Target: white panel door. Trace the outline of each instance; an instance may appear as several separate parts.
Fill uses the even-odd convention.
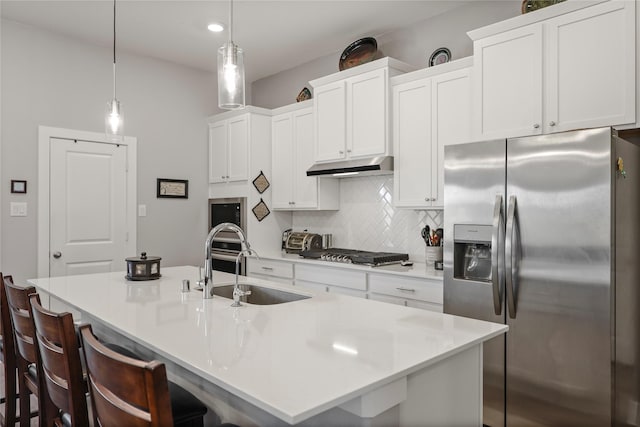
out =
[[[239,117],[227,120],[228,132],[228,172],[227,177],[228,181],[240,181],[248,179],[249,161],[249,115],[244,115]]]
[[[50,276],[70,275],[124,270],[126,254],[127,230],[127,146],[102,143],[51,138],[50,151],[50,242],[49,258]]]
[[[611,1],[552,19],[546,24],[548,29],[546,98],[544,127],[546,132],[557,132],[575,129],[615,125],[635,122],[635,46],[637,42],[635,32],[635,1]]]
[[[347,79],[347,156],[352,158],[367,157],[374,155],[382,155],[386,154],[387,134],[387,69],[380,69]]]
[[[293,113],[293,135],[295,158],[293,165],[293,190],[295,205],[296,208],[314,208],[318,206],[318,177],[307,177],[306,172],[313,164],[314,141],[313,140],[313,110],[310,108],[302,110]]]

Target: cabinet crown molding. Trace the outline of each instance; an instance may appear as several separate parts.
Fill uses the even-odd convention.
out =
[[[415,66],[403,62],[390,57],[385,57],[380,59],[354,67],[310,81],[309,84],[314,88],[351,77],[359,75],[363,73],[376,70],[385,67],[394,69],[400,72],[404,73],[416,70]]]
[[[207,117],[206,119],[208,123],[214,122],[231,118],[250,113],[263,115],[266,116],[272,116],[272,110],[259,107],[251,106],[247,106],[242,109],[228,111]]]
[[[467,35],[474,41],[517,28],[543,21],[568,13],[611,0],[568,0],[563,2],[531,12],[516,16],[512,18],[467,32]],[[619,2],[625,0],[615,0]]]

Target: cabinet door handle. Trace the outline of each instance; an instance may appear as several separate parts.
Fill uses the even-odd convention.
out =
[[[396,289],[403,292],[410,292],[414,293],[415,291],[416,290],[411,288],[397,287]]]
[[[537,123],[536,122],[533,126],[534,129],[536,129],[540,128],[540,125]]]
[[[426,197],[425,198],[424,200],[427,202],[430,201],[430,198]]]
[[[225,179],[225,176],[221,176],[222,179]]]
[[[344,151],[343,150],[339,150],[339,154],[344,154]]]
[[[57,259],[61,258],[62,255],[61,252],[58,251],[58,252],[53,253],[53,258]]]
[[[273,271],[273,268],[271,267],[262,266],[261,269],[268,271]]]
[[[347,149],[347,153],[351,153],[353,151],[351,149]]]
[[[553,126],[552,127],[556,125],[556,122],[555,121],[551,121],[549,124],[549,126]]]

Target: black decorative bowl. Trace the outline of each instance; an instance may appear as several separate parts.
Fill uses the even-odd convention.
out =
[[[377,42],[375,38],[371,37],[367,37],[358,40],[350,44],[343,52],[340,57],[339,64],[339,70],[341,71],[372,61],[377,53]]]

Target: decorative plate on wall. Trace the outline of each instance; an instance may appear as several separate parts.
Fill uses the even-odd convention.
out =
[[[449,62],[451,58],[451,53],[449,49],[444,47],[442,47],[435,50],[431,55],[428,62],[429,66],[438,65],[444,63]]]

